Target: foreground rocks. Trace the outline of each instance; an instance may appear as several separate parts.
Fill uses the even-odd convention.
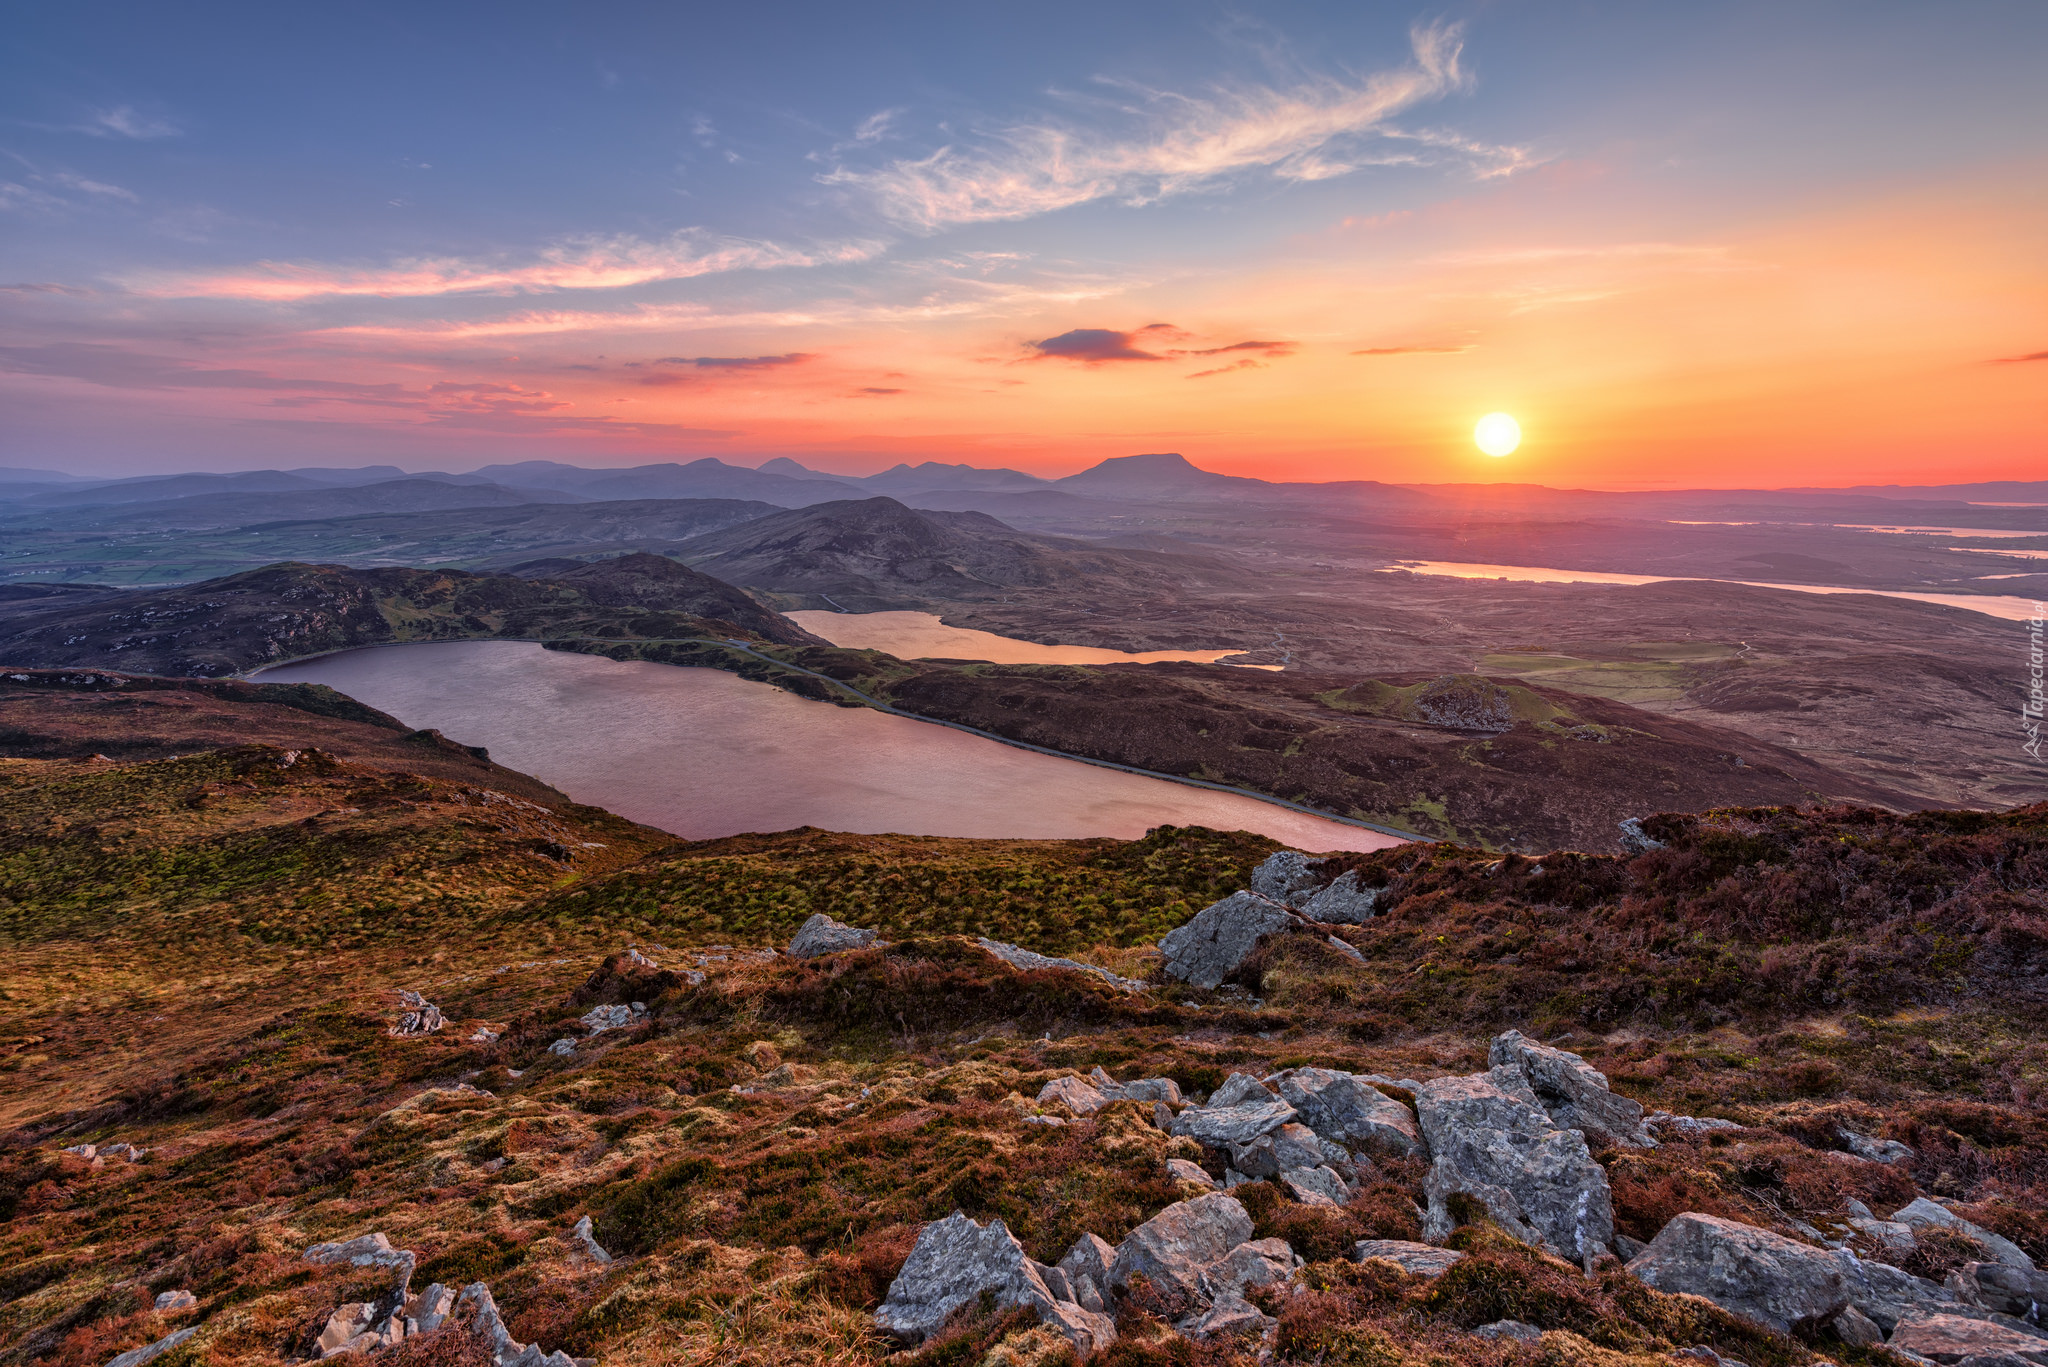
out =
[[[1509,1031],[1492,1040],[1488,1060],[1491,1067],[1511,1066],[1521,1073],[1552,1122],[1561,1128],[1578,1130],[1590,1140],[1602,1140],[1630,1147],[1656,1147],[1656,1142],[1644,1127],[1644,1109],[1639,1103],[1610,1091],[1606,1077],[1576,1054],[1541,1044],[1515,1031]]]
[[[1658,1290],[1703,1296],[1731,1312],[1785,1333],[1798,1321],[1833,1315],[1863,1296],[1867,1284],[1854,1255],[1842,1250],[1817,1249],[1769,1231],[1719,1217],[1690,1213],[1672,1218],[1639,1256],[1627,1264],[1628,1273]]]
[[[791,957],[802,959],[818,957],[848,950],[871,947],[879,942],[879,930],[846,925],[821,912],[808,918],[799,929],[786,950]]]
[[[487,1284],[475,1281],[461,1290],[435,1283],[414,1294],[409,1285],[417,1260],[413,1251],[393,1248],[385,1235],[376,1231],[344,1241],[314,1244],[305,1251],[305,1260],[318,1264],[392,1268],[395,1276],[390,1290],[376,1301],[345,1303],[335,1308],[314,1341],[312,1355],[321,1359],[349,1353],[367,1353],[394,1346],[461,1318],[472,1335],[481,1341],[497,1367],[588,1367],[558,1350],[547,1354],[536,1345],[520,1344],[509,1335]],[[587,1217],[579,1223],[574,1234],[594,1256],[607,1263],[611,1261],[589,1236],[590,1222]]]
[[[1212,989],[1251,956],[1264,936],[1292,928],[1302,919],[1284,905],[1249,891],[1235,893],[1207,907],[1159,941],[1168,976],[1201,988]]]
[[[885,1332],[918,1344],[939,1330],[954,1314],[990,1295],[997,1307],[1022,1307],[1036,1312],[1043,1323],[1069,1341],[1083,1355],[1108,1346],[1115,1338],[1114,1321],[1106,1314],[1088,1309],[1074,1300],[1071,1282],[1060,1269],[1033,1262],[999,1218],[984,1226],[957,1211],[948,1218],[925,1225],[902,1270],[892,1282],[883,1305],[875,1312],[875,1324]],[[1045,1275],[1054,1272],[1066,1297],[1056,1296]]]

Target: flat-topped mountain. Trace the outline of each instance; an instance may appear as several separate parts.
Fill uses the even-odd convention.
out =
[[[742,635],[785,644],[813,644],[814,638],[733,587],[661,556],[629,555],[537,578],[398,568],[367,569],[287,563],[185,586],[112,594],[84,604],[32,599],[0,606],[0,664],[48,667],[91,666],[162,675],[220,676],[321,652],[389,642],[492,638],[533,639],[594,634],[621,639]]]
[[[1127,593],[1152,582],[1167,592],[1238,579],[1242,573],[1223,562],[1199,556],[1102,549],[1087,542],[1025,534],[983,513],[916,511],[890,497],[829,502],[770,516],[693,539],[685,550],[690,563],[727,582],[828,603],[852,612],[912,608],[938,603],[1000,599],[1012,590],[1083,586],[1098,582]]]

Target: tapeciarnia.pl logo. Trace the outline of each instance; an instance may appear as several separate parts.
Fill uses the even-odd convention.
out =
[[[2048,705],[2048,691],[2044,691],[2044,623],[2048,623],[2048,604],[2036,601],[2033,606],[2033,613],[2029,620],[2028,691],[2022,710],[2022,725],[2026,737],[2022,749],[2038,762],[2042,757],[2042,727],[2044,716],[2044,705]]]

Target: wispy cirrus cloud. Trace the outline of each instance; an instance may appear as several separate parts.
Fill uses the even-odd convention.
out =
[[[1348,353],[1353,356],[1379,356],[1429,354],[1458,354],[1473,350],[1472,345],[1426,345],[1414,344],[1377,347],[1354,350]]]
[[[802,248],[763,240],[718,237],[687,229],[659,242],[630,236],[574,239],[543,250],[532,260],[510,263],[451,258],[416,258],[370,268],[266,261],[247,269],[224,273],[136,277],[126,282],[133,293],[161,298],[222,298],[269,302],[289,302],[324,297],[426,297],[463,294],[510,294],[609,289],[737,271],[811,267],[864,261],[881,254],[886,244],[874,241],[853,241]]]
[[[2031,353],[2008,357],[1996,358],[1993,364],[2019,364],[2033,362],[2048,361],[2048,349]]]
[[[109,108],[94,110],[83,123],[71,126],[70,130],[101,138],[122,138],[136,140],[153,140],[181,136],[184,130],[170,120],[138,111],[131,105],[124,104]]]
[[[865,193],[889,219],[927,233],[952,225],[1025,218],[1105,198],[1140,204],[1202,189],[1239,173],[1260,169],[1284,179],[1321,180],[1376,162],[1421,160],[1418,151],[1373,155],[1363,150],[1364,139],[1395,135],[1385,121],[1407,110],[1465,87],[1459,26],[1438,24],[1411,30],[1412,61],[1358,80],[1310,79],[1286,88],[1241,86],[1198,95],[1136,89],[1137,105],[1120,110],[1145,125],[1137,135],[1121,138],[1073,123],[1048,120],[991,130],[967,144],[949,144],[920,159],[901,158],[876,167],[837,166],[820,180]],[[1534,161],[1524,149],[1492,148],[1444,133],[1399,133],[1401,137],[1437,156],[1455,155],[1483,163],[1490,175]]]

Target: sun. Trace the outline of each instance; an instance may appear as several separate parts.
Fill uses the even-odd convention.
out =
[[[1495,412],[1481,418],[1474,429],[1474,440],[1479,449],[1488,456],[1501,457],[1514,452],[1521,443],[1521,429],[1516,419],[1507,413]]]

